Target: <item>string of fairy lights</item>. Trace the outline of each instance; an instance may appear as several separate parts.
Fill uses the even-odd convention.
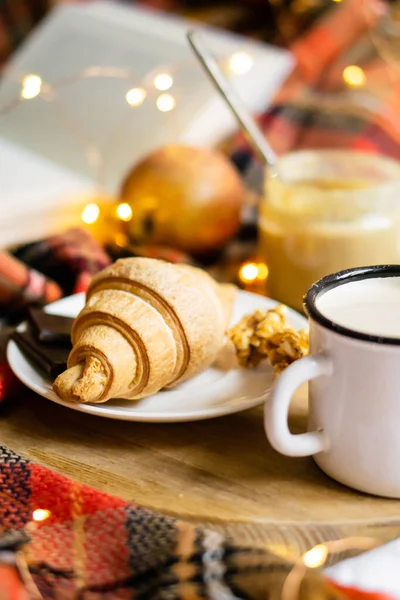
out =
[[[185,70],[193,68],[193,60],[186,59],[176,63],[163,65],[147,73],[139,83],[135,74],[127,68],[94,66],[88,67],[73,75],[50,82],[45,80],[39,73],[25,73],[12,66],[6,67],[2,73],[3,78],[14,82],[20,89],[12,100],[0,106],[0,119],[15,109],[24,102],[39,99],[47,103],[51,103],[57,112],[60,119],[67,127],[69,134],[74,136],[83,148],[84,156],[93,172],[95,184],[101,189],[104,177],[105,157],[103,152],[95,146],[89,136],[85,134],[85,124],[81,122],[77,123],[72,111],[67,112],[62,100],[62,92],[65,88],[85,79],[95,78],[127,80],[127,88],[124,94],[127,105],[133,109],[137,109],[145,103],[149,103],[162,113],[169,113],[174,110],[179,102],[179,98],[173,89],[178,75]],[[228,75],[239,76],[245,74],[253,68],[254,58],[250,53],[241,50],[220,61],[221,67]],[[104,144],[104,148],[112,148],[117,141],[116,136],[121,135],[126,127],[116,127],[109,140]]]
[[[116,78],[126,80],[128,85],[125,94],[125,100],[130,108],[135,109],[150,101],[154,102],[156,108],[163,113],[171,112],[176,108],[178,99],[174,91],[176,73],[186,65],[190,66],[189,60],[178,64],[167,65],[147,74],[139,85],[132,85],[135,79],[133,73],[128,69],[108,67],[89,67],[74,75],[50,83],[46,81],[37,73],[21,73],[9,69],[5,71],[5,75],[20,84],[19,95],[6,105],[0,108],[0,119],[24,102],[40,99],[46,102],[56,103],[61,92],[65,87],[89,78]],[[223,70],[235,76],[244,75],[252,69],[254,62],[253,56],[248,52],[242,50],[234,53],[221,63]],[[239,273],[240,280],[245,284],[257,280],[262,281],[267,278],[268,271],[266,265],[248,262],[241,266]],[[97,202],[91,201],[84,206],[80,216],[82,222],[89,227],[95,224],[101,219],[103,207]],[[94,148],[90,141],[84,139],[82,128],[75,128],[84,147],[84,152],[89,164],[98,172],[100,160],[98,149]],[[113,210],[113,217],[124,222],[130,221],[133,217],[132,209],[128,203],[119,203]],[[66,115],[61,113],[59,117],[65,119]],[[112,146],[109,140],[108,147]]]
[[[307,574],[313,571],[319,571],[327,565],[330,558],[343,557],[344,553],[360,553],[372,550],[380,546],[382,542],[373,537],[361,535],[353,535],[339,539],[329,540],[318,544],[305,552],[300,553],[294,548],[282,555],[281,550],[272,543],[267,547],[271,552],[293,561],[293,565],[286,577],[281,590],[281,600],[299,600],[301,593],[301,586]],[[16,564],[22,579],[31,595],[36,600],[42,600],[42,596],[30,572],[24,547],[17,552]],[[52,514],[50,510],[37,507],[32,513],[31,519],[26,526],[27,532],[30,536],[34,536],[36,531],[42,526],[46,526],[46,522],[51,520]],[[293,559],[293,555],[298,557]]]
[[[0,117],[6,114],[24,100],[31,100],[40,96],[47,95],[58,91],[65,86],[86,78],[93,77],[133,79],[133,74],[129,69],[106,67],[90,67],[75,75],[52,83],[44,82],[41,76],[33,73],[23,74],[19,96],[6,106],[0,108]],[[147,82],[150,77],[155,90],[162,93],[156,97],[156,106],[162,112],[168,112],[176,108],[176,99],[171,93],[167,93],[174,85],[173,72],[182,68],[184,63],[182,62],[173,66],[169,66],[167,71],[159,71],[153,76],[152,72],[145,76],[143,86],[129,88],[126,93],[125,98],[130,107],[138,107],[142,105],[148,96],[148,86]],[[254,62],[253,58],[248,52],[240,51],[231,55],[222,67],[229,70],[233,75],[242,75],[250,71]],[[11,69],[7,69],[3,74],[9,77],[15,76],[15,72]]]
[[[40,75],[35,73],[17,73],[7,69],[4,74],[20,82],[20,91],[17,97],[10,102],[6,106],[0,107],[0,119],[17,107],[21,103],[39,98],[47,102],[56,103],[60,92],[66,86],[88,78],[119,78],[127,81],[127,88],[125,94],[125,100],[128,106],[133,109],[139,108],[146,102],[153,102],[156,108],[163,113],[168,113],[176,109],[178,98],[174,92],[175,76],[178,71],[184,67],[184,62],[173,65],[167,65],[147,74],[138,86],[134,84],[134,74],[128,69],[108,67],[90,67],[77,74],[51,83],[44,81]],[[238,76],[248,73],[253,67],[254,59],[249,52],[239,50],[223,61],[221,65],[225,71]],[[268,276],[268,268],[264,263],[252,262],[248,261],[241,265],[238,275],[241,282],[246,285],[258,282],[262,283]],[[102,162],[101,154],[98,149],[93,147],[91,141],[83,138],[82,129],[77,126],[76,130],[84,147],[85,156],[95,171],[96,175],[95,182],[99,185]],[[344,83],[350,88],[361,88],[367,84],[367,75],[361,66],[354,64],[349,64],[343,69],[342,76]],[[83,207],[80,217],[82,222],[86,225],[93,225],[100,219],[102,211],[102,205],[96,202],[90,201]],[[114,218],[124,222],[130,221],[133,217],[132,208],[126,203],[119,203],[114,210]],[[332,0],[337,3],[342,0]],[[112,147],[110,141],[107,146]]]
[[[178,100],[174,93],[175,75],[185,65],[181,64],[168,65],[147,74],[140,85],[131,85],[134,81],[134,74],[128,69],[108,67],[90,67],[75,75],[51,83],[44,81],[39,74],[31,73],[25,74],[9,72],[7,74],[20,82],[20,91],[18,97],[5,106],[0,107],[0,119],[23,102],[39,98],[47,102],[56,103],[61,90],[67,86],[88,78],[119,78],[127,81],[127,89],[125,93],[125,100],[130,108],[135,109],[150,101],[154,102],[156,107],[160,112],[167,113],[172,111],[176,108]],[[240,266],[238,273],[239,280],[246,286],[258,283],[262,284],[268,278],[268,267],[264,263],[248,261]],[[222,65],[223,69],[237,76],[244,75],[252,69],[254,60],[250,53],[242,50],[231,55]],[[362,87],[366,81],[366,76],[362,68],[356,65],[348,65],[343,71],[343,80],[350,87]],[[90,201],[83,208],[80,216],[82,223],[88,226],[92,226],[101,219],[102,207],[98,202]],[[96,171],[99,180],[98,172],[101,161],[99,150],[94,148],[88,139],[84,139],[81,127],[79,131],[80,140],[83,145],[86,158]],[[113,217],[124,222],[129,222],[133,217],[132,209],[128,203],[119,203],[113,211]],[[110,140],[107,147],[112,147]]]

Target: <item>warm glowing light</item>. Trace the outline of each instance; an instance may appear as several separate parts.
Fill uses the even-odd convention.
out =
[[[263,263],[247,263],[242,265],[239,272],[239,278],[245,283],[253,282],[257,279],[260,280],[265,280],[268,275],[268,267]]]
[[[317,568],[321,566],[325,563],[328,556],[328,547],[323,544],[319,544],[304,554],[303,559],[304,565],[309,568]]]
[[[173,84],[173,79],[169,74],[165,73],[160,73],[162,74],[157,75],[154,80],[154,85],[157,90],[161,91],[165,91],[171,88]]]
[[[232,55],[229,61],[229,66],[232,71],[237,74],[244,74],[248,72],[252,68],[253,64],[253,60],[251,56],[244,52],[239,52]]]
[[[264,280],[268,277],[268,273],[269,273],[267,265],[263,264],[265,263],[260,263],[256,266],[258,266],[258,279],[263,280]]]
[[[342,1],[343,0],[334,0],[332,1],[338,3]]]
[[[129,204],[125,203],[120,203],[122,204],[119,204],[116,210],[117,215],[120,219],[124,221],[128,221],[132,219],[132,214],[133,216],[132,210]]]
[[[25,99],[32,99],[36,97],[40,94],[42,86],[42,81],[40,77],[36,75],[29,75],[24,78],[22,82],[21,97]]]
[[[47,520],[51,515],[51,513],[49,510],[45,509],[40,509],[40,508],[33,511],[32,516],[33,520],[38,522]]]
[[[82,212],[81,216],[81,220],[85,223],[87,224],[91,224],[95,223],[98,219],[100,214],[100,209],[98,205],[94,203],[90,203],[85,206],[85,207]]]
[[[343,78],[345,82],[349,85],[354,87],[358,87],[364,85],[366,78],[365,74],[362,68],[356,65],[349,65],[344,69],[343,74]]]
[[[131,88],[127,93],[125,97],[127,102],[130,106],[135,107],[140,106],[144,101],[146,97],[146,92],[144,89],[140,88]]]
[[[159,110],[163,112],[168,112],[174,109],[176,102],[175,98],[171,95],[166,93],[167,94],[161,94],[157,99],[156,103]]]
[[[256,280],[258,276],[258,265],[254,263],[247,263],[241,267],[239,274],[241,280],[245,282],[250,282]]]

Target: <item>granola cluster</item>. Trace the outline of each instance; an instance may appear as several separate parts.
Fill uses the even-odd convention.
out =
[[[286,320],[286,309],[282,304],[275,308],[264,311],[257,310],[253,314],[245,316],[226,333],[234,345],[240,366],[247,368],[254,367],[267,358],[277,375],[291,363],[308,354],[308,330],[297,331],[290,327]]]

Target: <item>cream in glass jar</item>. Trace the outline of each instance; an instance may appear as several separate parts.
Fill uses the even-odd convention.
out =
[[[276,173],[266,173],[265,196],[260,208],[259,227],[259,256],[268,265],[268,292],[270,296],[298,310],[302,310],[302,298],[310,285],[325,275],[351,267],[400,262],[400,163],[392,159],[377,155],[347,150],[310,150],[294,152],[286,155],[279,160]]]

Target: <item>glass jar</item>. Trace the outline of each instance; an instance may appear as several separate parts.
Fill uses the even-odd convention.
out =
[[[259,222],[259,257],[268,265],[268,295],[298,310],[302,311],[302,298],[310,285],[323,276],[346,268],[386,263],[400,263],[400,162],[378,155],[345,150],[321,150],[298,151],[286,154],[279,160],[276,172],[266,174],[265,197],[261,204]]]

